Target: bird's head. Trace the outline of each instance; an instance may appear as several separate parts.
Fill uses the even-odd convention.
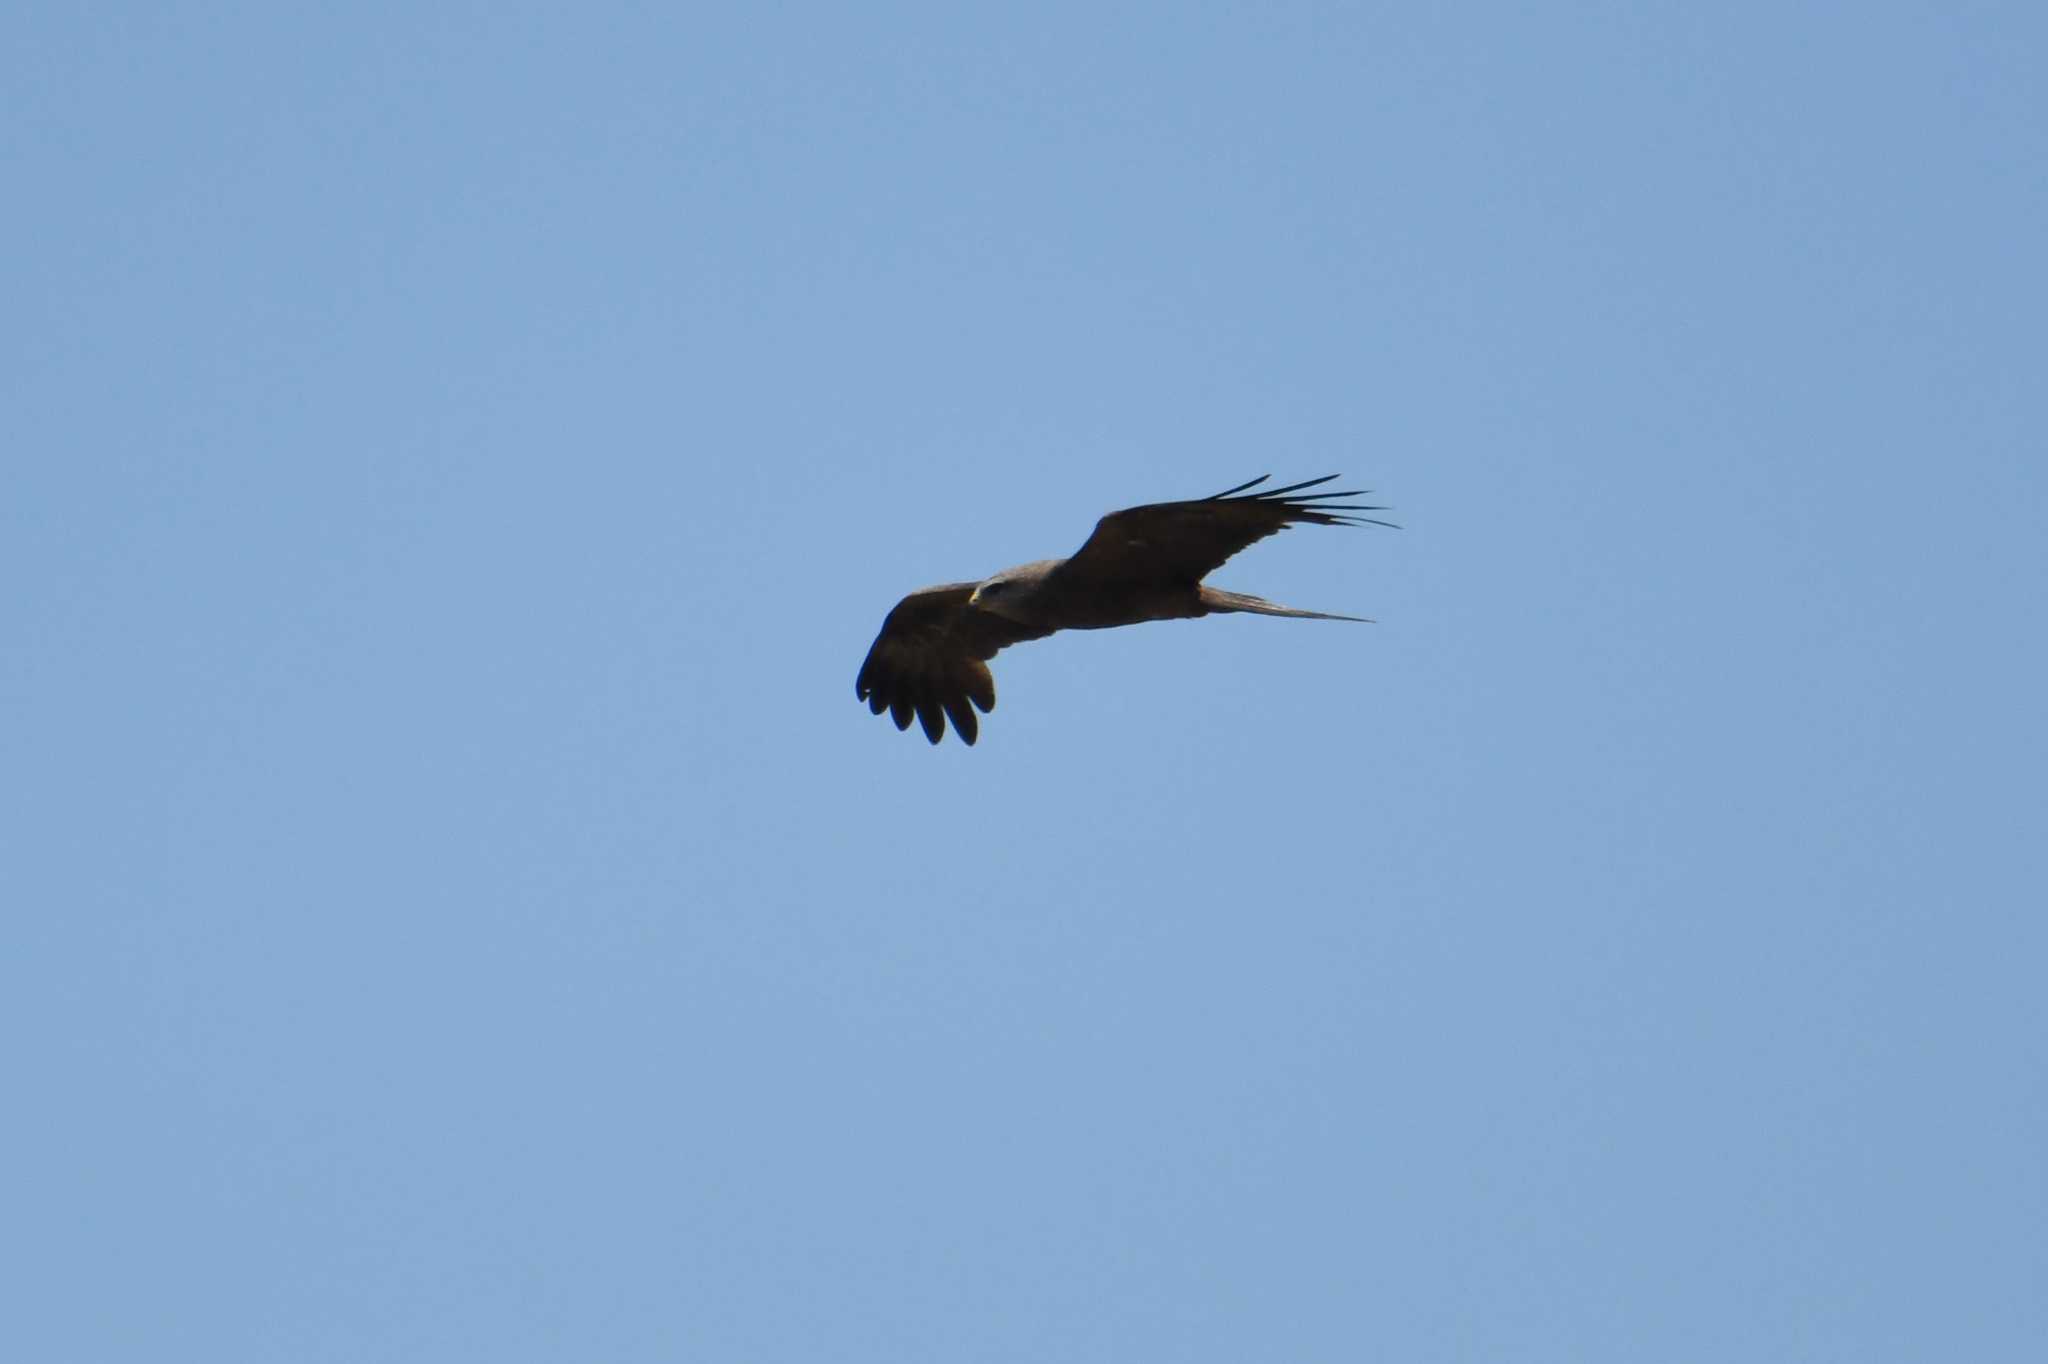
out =
[[[1031,618],[1031,599],[1040,575],[1020,570],[1006,570],[979,583],[968,599],[969,606],[1022,623],[1029,623]]]

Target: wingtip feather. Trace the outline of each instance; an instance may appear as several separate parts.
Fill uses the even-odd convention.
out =
[[[1263,474],[1253,479],[1217,494],[1213,495],[1206,500],[1214,501],[1233,496],[1267,481],[1272,475]]]

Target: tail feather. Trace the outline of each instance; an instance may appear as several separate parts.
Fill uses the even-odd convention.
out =
[[[1283,606],[1252,595],[1233,592],[1202,585],[1200,589],[1200,602],[1208,613],[1229,613],[1238,612],[1280,617],[1349,621],[1361,623],[1373,623],[1370,619],[1337,614],[1305,610]]]

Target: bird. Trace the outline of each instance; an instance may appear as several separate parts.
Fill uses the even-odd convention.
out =
[[[984,715],[995,708],[995,686],[987,661],[1005,647],[1070,629],[1098,629],[1227,613],[1364,622],[1365,618],[1298,609],[1210,586],[1201,580],[1239,551],[1294,524],[1395,526],[1362,513],[1389,510],[1343,500],[1367,495],[1366,491],[1307,492],[1339,477],[1335,474],[1254,492],[1272,476],[1261,476],[1206,498],[1141,505],[1106,514],[1075,555],[1011,567],[979,581],[946,583],[913,591],[890,610],[859,671],[854,691],[876,716],[887,711],[900,732],[916,718],[931,745],[942,741],[948,719],[961,740],[971,747],[978,737],[977,707]]]

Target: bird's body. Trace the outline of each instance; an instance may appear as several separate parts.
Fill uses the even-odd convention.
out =
[[[985,662],[1003,647],[1067,629],[1095,629],[1229,612],[1321,619],[1361,619],[1291,608],[1208,586],[1201,579],[1240,549],[1292,524],[1390,524],[1354,514],[1382,509],[1339,501],[1358,492],[1296,495],[1335,476],[1241,496],[1265,480],[1264,476],[1209,498],[1138,506],[1104,516],[1084,546],[1069,559],[1040,560],[1005,570],[981,581],[943,584],[909,594],[889,613],[857,677],[856,693],[877,715],[887,709],[900,730],[915,716],[932,744],[941,741],[948,717],[964,742],[973,745],[979,729],[974,710],[992,711],[995,686]]]

